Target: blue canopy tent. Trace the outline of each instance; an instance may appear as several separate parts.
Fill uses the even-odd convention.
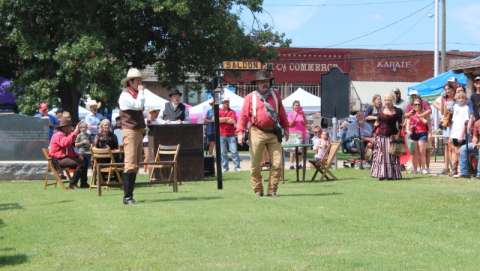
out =
[[[467,81],[467,77],[462,73],[455,73],[451,71],[448,71],[437,76],[412,86],[408,86],[408,95],[411,90],[417,90],[420,96],[430,100],[438,96],[442,93],[444,85],[447,83],[449,78],[455,77],[460,84],[466,85]]]

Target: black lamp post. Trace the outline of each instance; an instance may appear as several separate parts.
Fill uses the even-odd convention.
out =
[[[221,147],[220,143],[219,110],[219,106],[221,102],[221,97],[223,93],[222,80],[224,74],[223,70],[220,69],[216,71],[217,85],[214,91],[214,112],[215,134],[215,142],[216,164],[217,188],[219,190],[223,189],[222,169],[221,160]]]

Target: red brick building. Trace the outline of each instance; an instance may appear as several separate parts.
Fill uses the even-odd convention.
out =
[[[317,95],[321,95],[321,88],[320,75],[327,72],[333,67],[337,67],[350,75],[353,87],[363,103],[369,102],[370,98],[376,93],[382,94],[389,91],[394,87],[398,87],[405,91],[407,86],[424,80],[433,76],[433,51],[393,50],[345,49],[301,48],[278,48],[278,59],[269,63],[273,70],[275,82],[285,96],[300,86]],[[230,72],[225,75],[226,82],[237,86],[239,93],[244,95],[251,91],[250,83],[254,78],[254,72]],[[480,52],[467,52],[451,51],[447,53],[448,66],[479,56]]]

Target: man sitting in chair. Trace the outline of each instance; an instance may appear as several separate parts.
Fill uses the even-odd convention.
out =
[[[76,169],[73,177],[70,181],[69,188],[72,189],[76,188],[79,180],[81,184],[80,188],[89,188],[87,173],[88,167],[86,161],[74,151],[75,140],[80,131],[78,124],[73,130],[73,126],[70,120],[62,119],[56,127],[56,131],[51,139],[49,149],[49,156],[62,168]]]
[[[360,147],[367,147],[373,139],[373,130],[370,124],[365,121],[365,116],[363,112],[358,112],[355,116],[355,120],[347,124],[347,129],[345,139],[342,144],[348,152],[352,153],[356,153],[360,152]]]

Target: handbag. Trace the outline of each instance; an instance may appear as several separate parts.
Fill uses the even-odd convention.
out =
[[[450,126],[450,125],[452,121],[453,113],[449,111],[447,111],[444,115],[441,121],[441,127],[445,129]]]
[[[405,147],[403,143],[403,140],[399,139],[400,140],[391,140],[389,146],[389,154],[397,156],[402,155],[406,153]]]

